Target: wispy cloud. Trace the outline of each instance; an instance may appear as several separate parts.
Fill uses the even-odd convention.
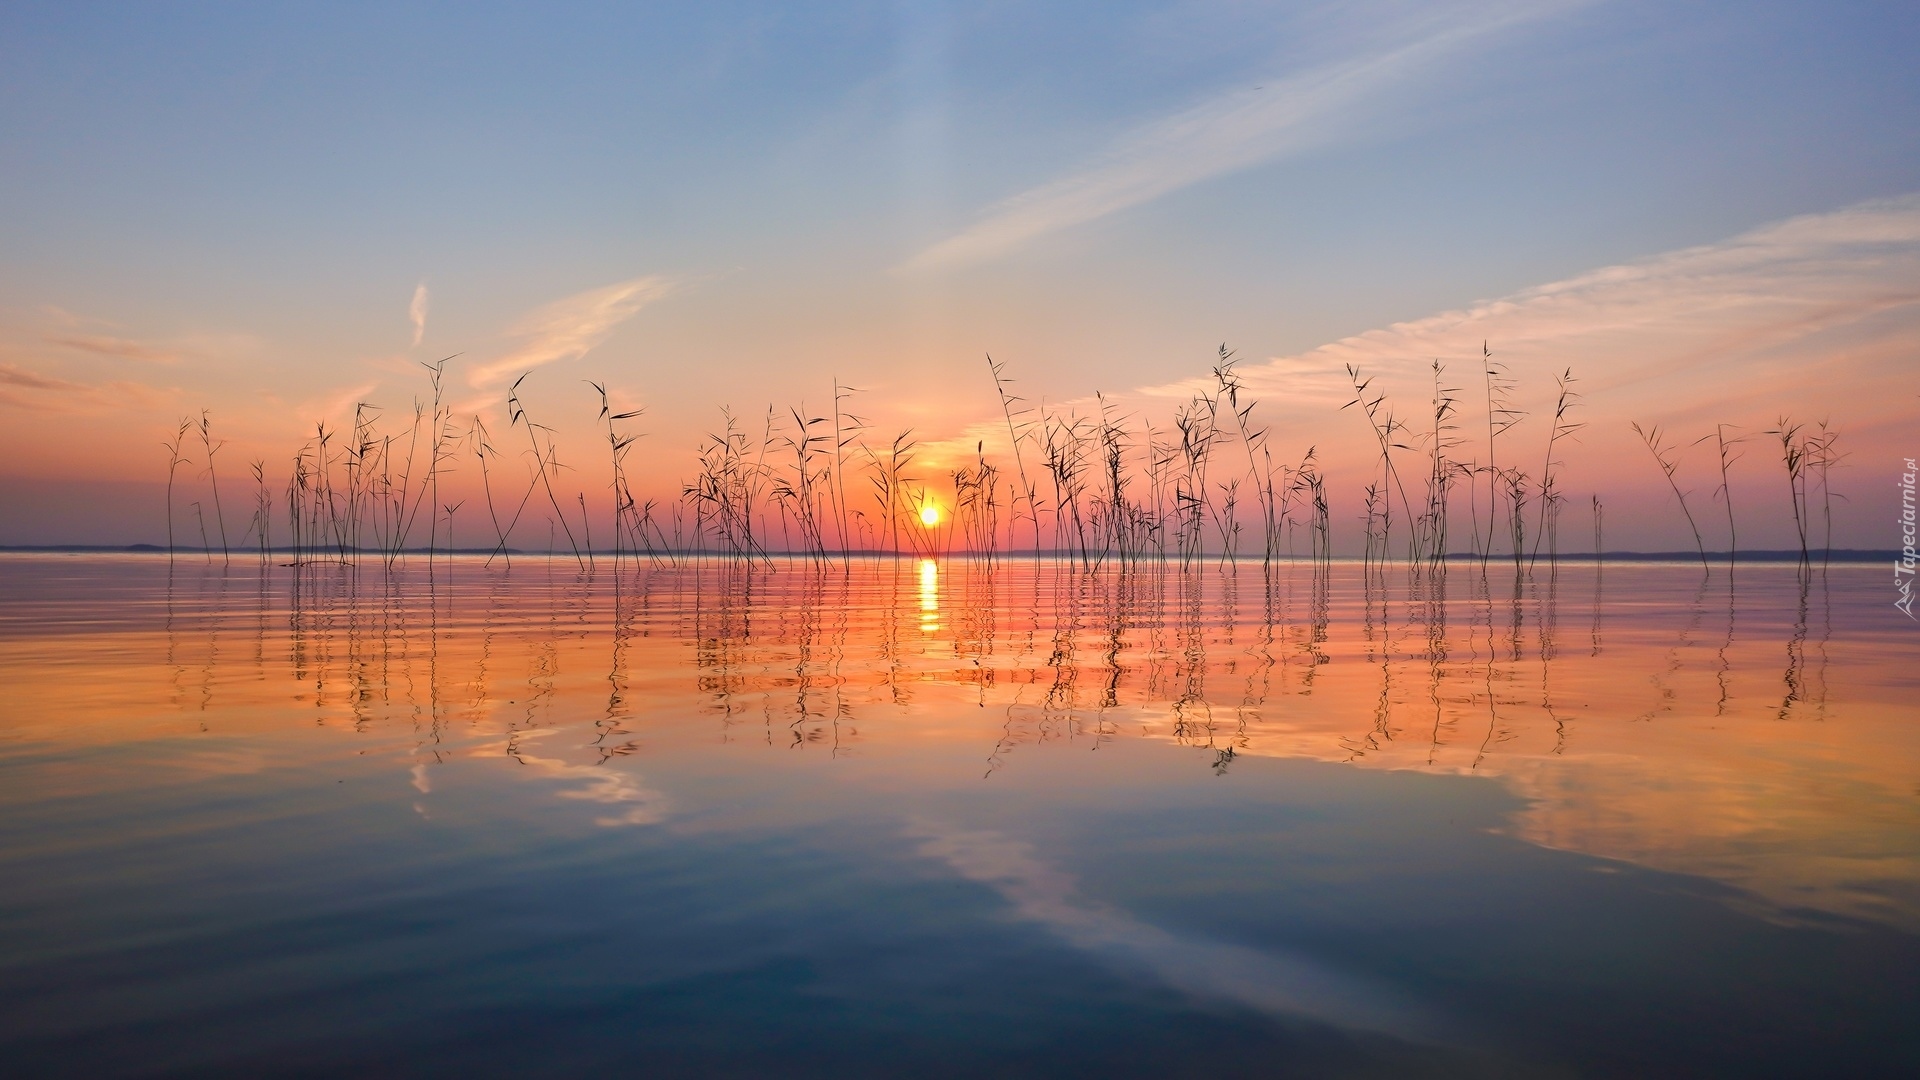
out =
[[[79,384],[53,378],[30,371],[10,363],[0,363],[0,385],[50,391],[74,391],[87,389]]]
[[[501,381],[507,374],[585,355],[620,325],[649,304],[672,292],[675,282],[664,276],[650,275],[584,292],[542,307],[509,328],[509,335],[523,340],[521,344],[507,354],[473,369],[468,377],[472,386],[483,387]]]
[[[1885,352],[1875,343],[1912,334],[1920,321],[1920,193],[1772,223],[1726,240],[1601,269],[1462,308],[1374,330],[1248,370],[1250,386],[1272,395],[1296,389],[1301,371],[1340,372],[1348,362],[1373,370],[1423,368],[1433,358],[1467,360],[1488,340],[1499,358],[1539,374],[1570,365],[1587,375],[1596,402],[1644,402],[1662,414],[1756,397],[1803,406],[1832,397],[1832,380],[1814,374],[1821,365],[1842,361],[1846,382],[1867,386],[1890,371],[1865,359]],[[1862,397],[1851,403],[1864,411],[1872,402]]]
[[[409,308],[409,315],[413,328],[412,346],[417,348],[422,342],[428,313],[429,293],[427,285],[423,282],[416,286]]]
[[[93,355],[150,363],[177,363],[187,355],[178,349],[156,346],[130,339],[96,335],[48,336],[50,343]]]
[[[1308,148],[1348,129],[1362,111],[1379,106],[1383,94],[1437,68],[1437,62],[1510,28],[1571,7],[1561,1],[1482,10],[1444,26],[1407,32],[1400,44],[1266,80],[1261,85],[1213,98],[1138,128],[1121,138],[1100,160],[1076,172],[1018,194],[990,208],[976,224],[916,254],[903,269],[928,269],[976,262],[1002,255],[1040,236],[1124,210],[1201,181]]]
[[[42,374],[10,362],[0,362],[0,406],[28,412],[67,414],[113,412],[132,409],[150,409],[172,401],[170,392],[135,382],[119,380],[96,385],[70,381]]]

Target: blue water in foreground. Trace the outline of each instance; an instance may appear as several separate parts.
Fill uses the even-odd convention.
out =
[[[1885,609],[1880,568],[1838,568],[1809,583],[1784,566],[1702,584],[1698,567],[1572,568],[1530,582],[1454,567],[1443,588],[1397,571],[1375,591],[1357,569],[1082,575],[1055,565],[858,565],[852,572],[572,569],[541,561],[404,570],[168,567],[163,557],[0,556],[0,1072],[8,1076],[325,1075],[460,1076],[1381,1076],[1920,1075],[1920,756],[1913,632]]]

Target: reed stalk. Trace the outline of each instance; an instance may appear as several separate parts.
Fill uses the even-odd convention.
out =
[[[1728,437],[1729,424],[1717,424],[1713,435],[1701,438],[1702,443],[1708,438],[1714,439],[1716,445],[1720,482],[1713,495],[1725,506],[1729,530],[1729,564],[1737,562],[1737,531],[1730,490],[1730,467],[1741,456],[1736,449],[1746,440],[1744,436]]]
[[[210,411],[203,408],[198,427],[206,459],[206,474],[209,479],[216,508],[216,519],[222,542],[223,564],[230,565],[230,555],[224,523],[224,515],[219,493],[217,474],[215,467],[215,454],[225,444],[223,439],[217,444],[210,438]]]
[[[1801,563],[1804,567],[1810,563],[1807,534],[1808,528],[1808,516],[1806,478],[1810,449],[1802,433],[1803,425],[1792,422],[1786,415],[1779,419],[1779,427],[1769,431],[1780,438],[1783,462],[1789,483],[1790,502],[1800,548]]]
[[[1699,531],[1686,501],[1685,493],[1678,486],[1676,476],[1679,460],[1672,446],[1663,445],[1659,425],[1643,430],[1637,422],[1632,422],[1632,429],[1643,439],[1675,496],[1695,538],[1703,568],[1710,572],[1710,567]]]
[[[1575,380],[1568,368],[1555,377],[1558,390],[1553,418],[1550,425],[1541,482],[1541,509],[1534,547],[1529,560],[1529,569],[1537,561],[1541,541],[1553,531],[1549,527],[1549,516],[1558,505],[1559,497],[1555,482],[1554,467],[1560,463],[1553,457],[1556,442],[1572,435],[1586,425],[1569,419],[1570,410],[1578,406],[1581,395],[1571,389]]]
[[[171,509],[175,478],[178,467],[189,462],[182,453],[184,439],[193,426],[191,418],[182,418],[175,435],[171,441],[163,440],[162,444],[169,454],[166,496],[167,547],[170,565],[175,558],[175,538]]]
[[[1015,419],[1026,416],[1030,409],[1023,407],[1016,410],[1015,405],[1025,400],[1009,391],[1008,386],[1013,380],[1006,376],[1004,364],[995,362],[989,353],[986,358],[1009,433],[1011,450],[1014,456],[1019,486],[1014,504],[1015,525],[1018,521],[1018,499],[1024,497],[1033,531],[1033,553],[1036,559],[1040,556],[1041,539],[1036,486],[1029,480],[1020,446],[1031,429],[1032,421]]]
[[[1492,361],[1488,343],[1483,341],[1482,363],[1485,383],[1488,423],[1488,461],[1486,467],[1489,483],[1489,507],[1488,542],[1482,553],[1483,566],[1491,554],[1494,529],[1494,509],[1498,502],[1497,484],[1504,474],[1498,466],[1496,450],[1498,437],[1505,434],[1524,418],[1524,413],[1511,405],[1510,395],[1515,387],[1504,364]]]

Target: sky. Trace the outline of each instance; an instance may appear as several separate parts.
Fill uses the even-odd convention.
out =
[[[344,426],[364,400],[401,425],[443,357],[448,405],[511,435],[507,387],[555,434],[573,486],[600,508],[608,475],[592,379],[638,416],[637,493],[671,499],[725,408],[757,427],[769,409],[828,415],[837,381],[880,443],[911,427],[930,478],[975,449],[1007,457],[986,357],[1003,362],[1029,403],[1087,414],[1100,403],[1160,430],[1207,377],[1222,342],[1234,349],[1277,458],[1315,449],[1333,484],[1336,543],[1356,549],[1372,438],[1350,401],[1352,363],[1404,418],[1425,410],[1436,359],[1461,391],[1462,430],[1485,425],[1481,348],[1509,367],[1525,418],[1496,452],[1543,462],[1557,374],[1573,369],[1581,428],[1557,457],[1569,501],[1605,500],[1608,547],[1671,551],[1693,545],[1662,475],[1628,425],[1658,426],[1682,450],[1678,479],[1702,519],[1724,514],[1707,446],[1718,424],[1747,437],[1729,482],[1745,548],[1793,544],[1775,428],[1781,417],[1840,431],[1834,544],[1889,549],[1903,459],[1920,454],[1920,64],[1920,9],[1909,3],[1176,3],[5,5],[0,19],[0,460],[0,544],[161,542],[168,438],[181,418],[209,410],[228,501],[256,458],[276,484],[317,422]],[[176,498],[208,499],[197,455]]]

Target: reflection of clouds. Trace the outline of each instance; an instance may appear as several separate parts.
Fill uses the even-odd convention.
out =
[[[174,765],[180,772],[193,779],[256,774],[265,771],[267,767],[266,755],[256,748],[237,748],[200,750],[181,756]]]
[[[1752,753],[1735,762],[1675,754],[1657,761],[1623,752],[1589,754],[1577,761],[1542,757],[1511,763],[1506,779],[1529,803],[1513,822],[1515,835],[1531,843],[1719,881],[1741,889],[1740,906],[1769,919],[1789,921],[1810,910],[1879,921],[1910,930],[1920,923],[1920,859],[1916,859],[1915,813],[1902,795],[1897,769],[1879,777],[1855,771],[1848,775],[1799,760],[1786,764]],[[1817,786],[1804,781],[1808,771],[1828,773]]]
[[[1171,987],[1194,996],[1228,1002],[1271,1014],[1308,1017],[1347,1028],[1362,1028],[1413,1037],[1431,1033],[1426,1024],[1388,990],[1324,968],[1308,960],[1266,950],[1176,935],[1107,905],[1076,898],[1074,877],[1038,859],[1029,844],[988,831],[969,831],[918,820],[908,834],[922,839],[921,854],[944,861],[964,878],[991,886],[1008,900],[1020,916],[1042,924],[1075,946],[1148,972]]]
[[[526,744],[533,739],[552,732],[519,732],[511,739],[478,747],[479,753],[509,754],[521,764],[563,781],[578,781],[582,786],[560,790],[557,794],[560,798],[582,800],[615,808],[619,811],[595,818],[595,824],[607,827],[656,824],[666,819],[668,803],[665,795],[644,786],[632,775],[605,765],[575,765],[562,760],[538,757],[529,753]]]

